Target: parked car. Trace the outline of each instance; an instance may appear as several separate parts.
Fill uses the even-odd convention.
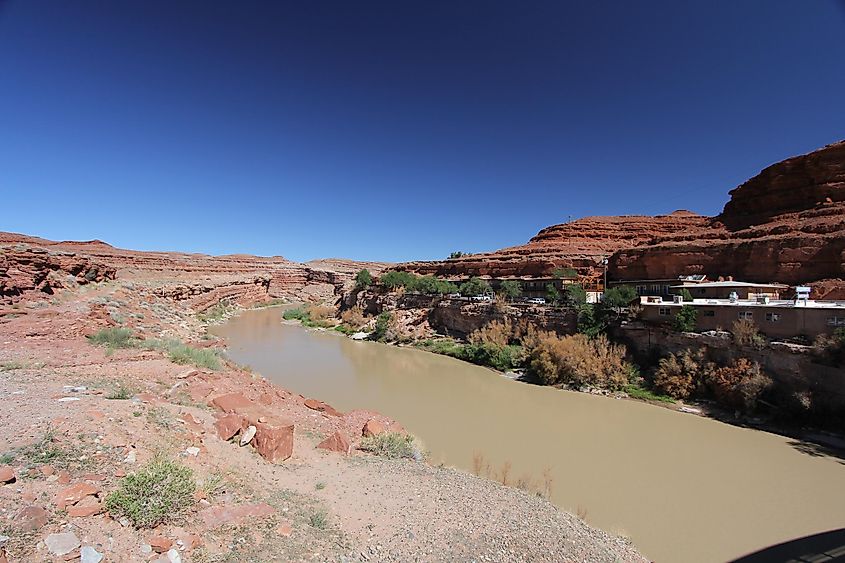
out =
[[[490,301],[492,300],[492,296],[488,294],[483,294],[481,295],[477,295],[470,298],[473,301]]]
[[[453,299],[459,299],[463,296],[459,293],[449,293],[447,296],[448,298]]]
[[[527,303],[534,304],[538,304],[543,305],[541,304],[546,304],[546,300],[544,298],[538,297],[534,297],[536,298],[530,298],[526,300]]]

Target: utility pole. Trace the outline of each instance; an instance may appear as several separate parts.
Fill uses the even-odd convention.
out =
[[[608,264],[608,260],[607,258],[603,258],[601,263],[602,263],[604,270],[604,277],[603,292],[602,296],[607,290],[607,276]]]

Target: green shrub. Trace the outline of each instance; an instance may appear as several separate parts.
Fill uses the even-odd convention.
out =
[[[679,292],[679,294],[682,298],[683,302],[693,302],[694,300],[693,296],[692,295],[688,289],[684,288]]]
[[[372,284],[373,280],[371,273],[366,269],[361,269],[357,274],[355,279],[356,283],[355,285],[356,289],[362,290],[368,288]]]
[[[565,286],[565,300],[568,305],[574,307],[584,307],[587,303],[587,294],[585,289],[579,284],[569,284]]]
[[[100,329],[94,334],[88,337],[89,342],[94,345],[104,347],[109,350],[129,348],[133,347],[136,341],[131,330],[127,328],[113,328]]]
[[[623,389],[628,396],[635,399],[651,401],[657,401],[669,403],[673,403],[676,401],[668,396],[656,393],[653,391],[636,384],[629,384]]]
[[[389,312],[385,311],[378,315],[373,332],[370,334],[369,339],[379,341],[384,340],[390,327],[391,315]]]
[[[400,287],[406,287],[413,282],[415,276],[409,272],[399,271],[389,271],[382,274],[379,278],[379,283],[383,286],[389,289],[396,289]]]
[[[677,399],[686,399],[698,393],[710,378],[715,368],[714,364],[706,360],[706,352],[703,348],[696,351],[686,350],[677,354],[672,354],[660,360],[659,364],[654,376],[654,386],[663,393]]]
[[[734,342],[738,345],[743,346],[751,346],[755,348],[763,348],[766,344],[766,339],[760,333],[755,323],[751,320],[745,319],[734,321],[731,330]]]
[[[522,347],[513,345],[498,346],[498,345],[487,343],[471,344],[463,345],[459,358],[479,365],[491,367],[500,371],[506,371],[521,365],[523,353]]]
[[[134,395],[134,391],[129,387],[121,383],[112,388],[105,396],[106,399],[117,400],[125,400],[130,399]]]
[[[831,335],[822,335],[817,338],[814,344],[814,352],[821,363],[837,367],[845,366],[845,328],[839,328]]]
[[[556,268],[553,272],[553,277],[556,279],[572,279],[577,277],[577,271],[572,268]]]
[[[301,321],[305,319],[310,320],[310,317],[307,311],[302,307],[296,307],[288,309],[283,312],[283,319],[288,320],[299,320]]]
[[[556,288],[554,284],[548,283],[545,287],[546,293],[545,300],[550,304],[559,304],[562,300],[562,295],[560,291]]]
[[[322,530],[326,529],[328,525],[328,515],[326,511],[321,509],[313,513],[309,517],[309,523],[312,527],[317,529]]]
[[[673,318],[672,323],[672,328],[677,332],[691,332],[695,330],[697,318],[697,311],[695,307],[691,305],[683,305]]]
[[[607,328],[608,324],[604,308],[594,304],[584,304],[578,308],[577,328],[578,332],[586,335],[591,338],[595,337],[604,332]]]
[[[419,454],[414,444],[414,439],[411,435],[390,432],[386,432],[373,436],[363,438],[359,447],[361,450],[368,451],[377,455],[391,459],[397,459],[401,458],[416,459]]]
[[[624,285],[610,288],[604,291],[602,299],[602,304],[606,307],[613,309],[620,309],[626,307],[638,297],[635,289],[632,286]]]
[[[221,366],[220,357],[218,351],[214,349],[204,348],[195,348],[175,339],[168,339],[164,340],[147,340],[143,342],[144,348],[164,351],[172,362],[181,365],[194,365],[197,367],[214,370],[219,370]]]
[[[469,255],[468,254],[461,251],[455,251],[451,252],[447,259],[449,260],[454,259],[460,258],[463,256]]]
[[[237,307],[227,300],[223,300],[202,312],[197,314],[198,320],[205,323],[218,323],[237,310]]]
[[[157,459],[122,480],[117,490],[108,495],[106,499],[106,507],[112,515],[118,518],[125,517],[137,528],[149,528],[172,521],[193,505],[196,486],[192,470],[181,464],[170,460]]]

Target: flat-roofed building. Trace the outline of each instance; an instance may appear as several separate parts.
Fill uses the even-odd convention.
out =
[[[830,334],[838,328],[845,327],[845,301],[778,300],[762,297],[755,299],[695,299],[691,302],[670,301],[664,300],[659,296],[641,298],[642,313],[641,317],[643,321],[656,324],[669,324],[683,305],[690,305],[696,308],[696,331],[723,330],[730,330],[735,321],[746,320],[754,322],[760,332],[771,338],[791,338],[802,336],[812,339],[822,334]]]
[[[732,294],[735,294],[737,299],[749,300],[755,300],[760,297],[767,297],[774,300],[779,299],[788,290],[789,286],[781,284],[769,284],[735,281],[715,281],[694,283],[686,282],[671,287],[672,293],[677,294],[686,289],[693,298],[710,299],[730,299]]]

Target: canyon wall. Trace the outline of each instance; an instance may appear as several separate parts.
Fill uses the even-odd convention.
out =
[[[586,282],[598,280],[603,272],[602,259],[609,258],[608,273],[611,280],[662,279],[691,274],[707,274],[712,280],[722,276],[757,282],[780,282],[790,284],[817,283],[813,293],[816,298],[845,299],[845,194],[845,142],[839,142],[804,155],[793,157],[768,167],[757,175],[730,192],[730,199],[719,216],[710,218],[685,211],[656,216],[591,217],[545,228],[524,245],[442,261],[404,263],[400,268],[419,273],[456,278],[472,276],[550,276],[555,268],[575,268]]]
[[[198,312],[224,299],[246,305],[272,298],[284,298],[314,301],[333,298],[344,286],[350,284],[360,269],[368,268],[376,275],[387,266],[382,263],[333,259],[302,263],[292,262],[280,256],[260,257],[245,255],[214,256],[173,252],[148,252],[119,249],[100,241],[70,241],[58,242],[12,233],[0,233],[0,304],[13,304],[21,300],[43,299],[62,289],[87,283],[119,279],[131,279],[133,283],[149,287],[156,295],[178,301],[187,300]]]

